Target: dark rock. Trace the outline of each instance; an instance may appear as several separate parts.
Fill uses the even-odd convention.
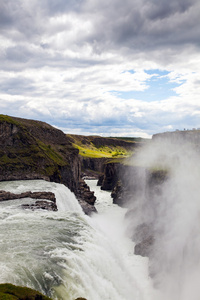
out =
[[[51,211],[57,211],[57,205],[51,201],[39,200],[41,201],[37,201],[33,204],[24,204],[23,203],[22,208],[27,209],[35,210],[40,209]]]
[[[25,198],[42,199],[47,199],[55,203],[56,201],[55,194],[51,192],[34,192],[28,191],[20,194],[16,194],[5,191],[0,190],[0,201],[12,200],[17,199]]]
[[[139,243],[135,245],[134,251],[135,255],[139,255],[144,257],[147,256],[145,257],[150,257],[151,255],[151,251],[153,247],[155,241],[153,237],[151,236],[149,236],[149,237],[143,240]]]
[[[119,164],[115,163],[107,163],[104,170],[104,177],[102,183],[101,189],[111,191],[114,187],[118,180],[118,168]]]
[[[22,207],[26,209],[28,209],[28,208],[33,210],[38,209],[42,209],[52,211],[57,211],[57,208],[55,194],[51,192],[34,192],[28,191],[20,194],[16,194],[0,190],[0,201],[5,201],[25,198],[40,199],[48,199],[49,201],[42,200],[38,201],[37,201],[33,204],[23,204]]]
[[[85,214],[90,216],[91,215],[94,213],[98,213],[97,212],[96,208],[92,205],[88,203],[87,202],[80,199],[78,199],[79,202],[81,206],[83,211]]]
[[[117,204],[121,206],[123,206],[123,198],[121,197],[125,196],[123,194],[123,190],[124,192],[121,180],[118,180],[113,189],[111,193],[111,197],[113,198],[113,203]]]
[[[98,173],[102,174],[104,170],[104,165],[107,160],[107,158],[97,158],[85,157],[81,157],[82,167],[82,168],[86,173],[93,174],[97,176],[100,174]]]
[[[96,197],[94,196],[94,192],[90,191],[90,189],[88,185],[86,184],[84,180],[80,180],[79,183],[79,189],[77,194],[77,198],[83,210],[87,215],[91,215],[93,212],[97,212],[94,206],[95,200],[96,202]]]
[[[155,240],[154,235],[153,228],[153,224],[147,224],[143,223],[138,226],[137,227],[132,237],[132,239],[136,244],[134,249],[134,253],[137,255],[145,256],[149,257],[151,256],[151,252],[154,245]]]
[[[102,186],[104,177],[104,175],[100,175],[98,178],[97,186]]]

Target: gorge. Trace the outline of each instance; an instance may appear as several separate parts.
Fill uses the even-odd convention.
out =
[[[54,299],[71,300],[82,297],[91,300],[109,299],[114,300],[176,300],[198,300],[199,294],[198,278],[200,274],[199,257],[200,246],[199,241],[200,234],[199,217],[200,212],[199,189],[200,134],[199,130],[159,134],[154,136],[151,141],[122,141],[118,139],[67,135],[47,124],[42,122],[9,117],[1,115],[0,122],[0,187],[2,199],[0,203],[1,247],[1,257],[0,264],[3,271],[0,277],[0,283],[9,283],[30,287]],[[48,209],[49,200],[56,205],[56,210]],[[37,201],[42,201],[42,205],[34,209]],[[86,180],[92,178],[97,180]]]

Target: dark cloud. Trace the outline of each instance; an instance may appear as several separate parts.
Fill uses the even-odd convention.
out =
[[[65,12],[76,11],[80,11],[82,6],[83,5],[85,1],[83,0],[47,0],[43,0],[41,4],[46,11],[52,15],[58,14],[62,14]]]
[[[109,47],[114,49],[127,48],[134,52],[152,50],[158,48],[167,47],[171,48],[191,44],[198,46],[199,48],[200,25],[200,7],[197,1],[180,0],[166,1],[159,1],[153,0],[149,1],[137,0],[133,1],[127,0],[121,1],[117,0],[108,2],[108,4],[105,8],[104,1],[97,5],[94,21],[94,30],[90,38],[90,41],[99,41],[99,49],[106,51]],[[94,8],[94,4],[86,8],[91,9],[91,13]]]
[[[0,81],[1,85],[0,92],[5,93],[11,95],[21,95],[22,91],[25,96],[27,93],[32,95],[35,90],[34,82],[33,80],[22,77],[16,77],[12,78],[6,79]]]
[[[184,0],[168,1],[160,1],[152,0],[154,1],[150,1],[148,7],[146,14],[147,18],[151,20],[160,20],[168,18],[176,14],[182,14],[187,12],[194,3],[193,1]]]
[[[18,15],[17,10],[19,13],[19,11],[18,7],[20,6],[18,1],[17,0],[14,2],[5,0],[1,0],[0,5],[0,22],[1,30],[5,27],[13,25],[15,22],[15,16]]]
[[[190,45],[199,47],[200,31],[200,4],[194,0],[182,0],[160,1],[152,0],[148,1],[140,0],[126,0],[122,1],[118,0],[103,1],[91,0],[49,0],[28,2],[21,0],[1,0],[0,5],[0,33],[4,36],[18,43],[24,41],[28,41],[32,44],[41,47],[46,53],[46,59],[52,60],[55,56],[55,54],[49,56],[48,51],[50,49],[56,51],[54,44],[49,42],[52,36],[58,35],[64,32],[73,36],[73,28],[68,18],[71,14],[82,22],[90,22],[91,26],[89,31],[81,29],[75,34],[71,43],[65,45],[72,49],[75,47],[82,47],[87,44],[91,46],[94,53],[99,54],[109,51],[128,54],[141,53],[146,53],[146,51],[156,51],[159,49],[163,51],[174,50]],[[67,13],[66,22],[58,24],[49,24],[50,17],[55,16],[60,18]],[[20,61],[26,60],[27,54],[27,50],[21,50],[22,56],[21,60],[16,52],[13,57]],[[14,51],[14,49],[10,49],[8,52]],[[7,55],[10,58],[9,52]]]
[[[14,41],[15,39],[19,41],[25,39],[23,38],[29,39],[36,33],[40,32],[39,31],[37,19],[35,12],[31,10],[28,6],[26,6],[24,1],[18,0],[14,1],[10,0],[1,0],[0,5],[0,22],[1,28],[0,33],[3,29],[3,35],[4,33],[7,37],[11,37]]]
[[[29,60],[31,56],[31,52],[25,47],[19,46],[15,46],[13,47],[9,47],[6,52],[6,54],[5,56],[6,60],[12,61],[20,63],[25,63]]]

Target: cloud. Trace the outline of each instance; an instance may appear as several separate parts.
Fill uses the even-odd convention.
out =
[[[200,5],[198,1],[179,0],[171,1],[162,1],[126,0],[122,1],[116,0],[107,1],[87,0],[66,1],[62,0],[27,1],[23,0],[8,1],[0,0],[0,40],[1,44],[0,55],[1,70],[0,75],[0,103],[1,113],[40,119],[65,129],[78,132],[98,133],[112,135],[120,135],[120,129],[124,135],[141,134],[147,136],[160,131],[185,127],[199,127],[198,115],[200,90],[199,85],[199,39],[200,29],[199,25]],[[164,72],[173,89],[159,98],[159,94],[149,102],[149,94],[153,89],[153,79],[157,68],[156,79],[158,83],[162,81]],[[140,93],[142,97],[134,97],[136,92]],[[124,93],[130,93],[130,97],[126,98]]]

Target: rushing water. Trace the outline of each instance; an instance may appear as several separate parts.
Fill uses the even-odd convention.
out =
[[[84,297],[88,300],[148,300],[155,299],[147,271],[148,259],[133,255],[133,244],[125,235],[125,229],[123,225],[125,210],[113,204],[109,193],[101,190],[96,185],[96,181],[88,181],[88,183],[95,192],[97,199],[96,207],[99,213],[90,218],[83,213],[74,195],[64,185],[38,180],[28,181],[0,182],[0,189],[18,193],[29,191],[51,191],[55,193],[58,208],[57,212],[23,210],[20,205],[34,201],[30,199],[13,200],[0,203],[0,283],[8,282],[19,285],[27,286],[38,290],[55,299],[64,300],[73,300],[79,297]]]

